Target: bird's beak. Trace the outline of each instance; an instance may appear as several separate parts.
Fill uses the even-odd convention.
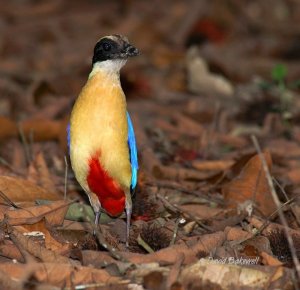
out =
[[[127,44],[124,49],[124,52],[127,57],[131,57],[139,55],[139,50],[137,48],[130,44]]]

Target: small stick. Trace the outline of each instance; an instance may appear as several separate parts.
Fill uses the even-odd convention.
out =
[[[181,218],[177,218],[177,220],[176,220],[174,229],[171,241],[170,242],[169,246],[171,246],[175,244],[176,239],[178,231],[179,225],[182,219]]]
[[[65,172],[64,187],[64,198],[66,201],[67,197],[67,189],[68,173],[68,164],[66,155],[64,156],[65,166]]]
[[[19,242],[19,241],[15,235],[16,234],[11,233],[10,236],[10,238],[15,245],[18,249],[23,257],[24,261],[20,261],[22,262],[31,263],[37,262],[36,261],[35,257],[26,250]]]
[[[279,188],[287,201],[289,200],[289,199],[284,189],[281,185],[277,180],[277,179],[273,177],[272,179],[276,184]]]
[[[22,175],[21,176],[23,175],[20,171],[16,169],[11,165],[2,157],[0,157],[0,163],[7,167],[9,169],[14,173],[18,175]]]
[[[149,181],[148,181],[144,184],[147,186],[149,186],[159,188],[164,188],[181,192],[181,193],[190,194],[205,200],[208,202],[214,202],[218,204],[224,204],[224,202],[221,198],[209,196],[206,194],[202,192],[195,191],[183,188],[176,184],[172,184],[166,181],[157,181],[156,183]]]
[[[20,209],[20,207],[18,206],[6,196],[4,192],[0,190],[0,196],[11,206],[15,208]]]
[[[32,160],[31,157],[29,146],[26,138],[24,132],[22,125],[18,124],[18,128],[21,139],[24,149],[26,159],[28,164],[30,164],[31,160]]]
[[[198,225],[204,229],[209,232],[212,232],[211,228],[205,225],[198,219],[197,219],[192,215],[185,211],[183,211],[175,205],[170,203],[167,199],[160,194],[157,193],[156,196],[163,202],[164,206],[173,212],[178,213],[183,216],[186,216],[193,221],[195,221]]]
[[[296,270],[298,277],[299,280],[300,278],[300,264],[297,255],[293,240],[288,230],[288,224],[283,213],[280,202],[274,187],[267,163],[262,152],[256,137],[252,134],[251,138],[255,148],[259,154],[262,163],[263,169],[265,173],[272,197],[278,209],[278,214],[281,221],[284,227],[284,231],[288,242],[292,257]]]
[[[140,235],[139,233],[137,240],[138,244],[143,248],[149,253],[154,253],[154,250],[144,241]]]

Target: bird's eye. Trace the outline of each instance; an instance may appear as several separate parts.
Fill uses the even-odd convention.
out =
[[[103,43],[103,47],[104,51],[110,51],[111,49],[111,45],[108,43]]]

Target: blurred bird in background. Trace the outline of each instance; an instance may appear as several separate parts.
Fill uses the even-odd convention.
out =
[[[137,174],[138,168],[137,151],[134,131],[130,116],[126,108],[126,98],[120,83],[120,70],[125,64],[128,58],[139,54],[138,49],[131,45],[126,37],[118,35],[112,35],[101,38],[96,44],[92,61],[93,67],[88,79],[79,96],[72,110],[68,135],[71,164],[77,180],[87,194],[96,216],[95,221],[96,227],[99,222],[101,211],[105,211],[109,215],[114,217],[119,215],[126,209],[127,225],[127,233],[126,246],[128,244],[132,204],[131,195],[137,184]]]

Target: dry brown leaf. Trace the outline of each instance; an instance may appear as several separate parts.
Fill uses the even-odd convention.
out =
[[[224,231],[226,235],[227,240],[231,241],[236,240],[242,240],[250,238],[254,235],[250,233],[243,230],[239,227],[226,227]]]
[[[191,165],[196,169],[201,171],[212,170],[220,170],[220,171],[228,169],[234,164],[234,161],[232,160],[216,160],[204,161],[194,160],[196,161],[192,161]]]
[[[167,282],[167,286],[170,287],[173,283],[177,281],[181,268],[183,260],[184,260],[184,256],[185,255],[182,254],[178,255],[177,260],[173,266],[172,267],[168,275]]]
[[[67,220],[65,219],[63,223],[62,228],[67,229],[65,230],[82,231],[87,231],[91,232],[93,229],[93,227],[90,222],[79,222]]]
[[[13,202],[34,201],[38,199],[53,200],[58,200],[62,197],[57,193],[53,192],[49,192],[33,183],[27,180],[15,177],[9,176],[0,176],[0,191]],[[1,196],[0,197],[0,201],[5,202]]]
[[[281,262],[276,258],[265,252],[261,252],[260,254],[263,259],[262,261],[264,265],[273,266],[281,266],[284,264]]]
[[[226,134],[216,134],[216,140],[221,143],[238,149],[243,148],[248,144],[248,142],[246,138],[241,136],[234,136]]]
[[[178,207],[184,212],[188,212],[191,215],[197,217],[195,218],[204,219],[208,219],[213,217],[217,215],[223,211],[222,209],[213,208],[205,205],[195,204],[185,204]]]
[[[15,225],[32,224],[37,222],[44,218],[45,218],[47,222],[51,225],[62,225],[66,212],[67,212],[69,203],[66,201],[62,200],[58,201],[52,203],[48,205],[43,205],[22,209],[8,209],[4,213],[6,216],[10,225]],[[3,213],[0,213],[0,218],[3,219],[4,217]]]
[[[10,236],[11,238],[17,246],[19,246],[27,251],[27,252],[43,261],[44,262],[53,262],[65,264],[70,264],[75,265],[79,263],[78,261],[72,260],[57,253],[53,251],[47,249],[40,244],[35,242],[34,240],[20,232],[14,228],[10,228]]]
[[[68,243],[63,244],[53,238],[48,229],[45,223],[45,219],[43,219],[34,224],[30,224],[21,226],[15,226],[16,229],[20,232],[24,234],[24,233],[37,232],[41,232],[44,234],[45,240],[45,247],[50,250],[54,251],[61,254],[63,253],[70,248],[71,244],[66,244]]]
[[[234,90],[233,86],[224,76],[213,73],[209,71],[208,65],[204,58],[200,56],[200,52],[197,47],[193,47],[188,50],[186,60],[187,65],[188,81],[188,87],[191,92],[196,93],[209,94],[216,95],[223,95],[229,97],[233,95]]]
[[[12,155],[12,159],[11,164],[13,169],[18,169],[20,172],[20,169],[22,169],[26,167],[26,157],[24,153],[24,149],[20,141],[18,140],[11,140],[10,143],[13,149]]]
[[[5,139],[10,138],[17,135],[17,131],[18,132],[16,124],[12,121],[7,118],[3,117],[0,117],[0,129],[1,127],[0,134],[0,141]]]
[[[287,176],[291,182],[295,184],[299,184],[300,182],[300,168],[295,168],[291,170],[287,173]]]
[[[25,121],[20,125],[23,131],[26,138],[30,138],[30,136],[33,136],[33,141],[37,141],[58,140],[61,128],[61,121],[57,121],[42,119],[39,120],[27,120]]]
[[[107,265],[115,263],[115,264],[118,263],[108,252],[97,251],[87,250],[83,250],[82,253],[82,261],[83,265],[87,266],[88,265],[92,265],[96,267],[99,267],[99,265],[104,266],[102,265]]]
[[[156,178],[161,179],[169,179],[190,180],[205,180],[211,177],[212,173],[210,172],[200,172],[197,170],[185,168],[179,168],[171,166],[157,165],[155,165],[152,171],[153,174]]]
[[[270,233],[276,231],[284,231],[285,229],[283,228],[285,227],[280,224],[268,222],[261,220],[254,216],[248,219],[251,226],[255,227],[257,229],[262,229],[262,233],[265,235],[269,235]],[[293,236],[295,236],[295,238],[300,239],[300,236],[299,231],[291,228],[288,228],[289,233]]]
[[[29,171],[28,180],[38,184],[49,192],[52,193],[58,192],[52,178],[51,177],[48,167],[45,160],[43,152],[39,152],[35,158],[33,162],[29,167]]]
[[[210,260],[205,259],[201,259],[196,263],[183,269],[179,278],[183,285],[186,285],[192,281],[209,281],[218,285],[223,289],[230,289],[234,286],[238,288],[243,287],[248,287],[251,289],[265,288],[270,286],[269,283],[275,281],[274,276],[274,271],[270,272],[264,271],[254,268],[248,268],[237,265],[225,264],[214,262]],[[279,267],[282,269],[276,277],[276,280],[283,278],[283,267]]]
[[[177,244],[150,254],[145,255],[126,252],[122,252],[122,256],[128,259],[130,262],[139,264],[143,263],[162,262],[173,264],[177,262],[177,257],[182,253],[184,256],[184,264],[195,262],[198,258],[197,259],[197,254],[201,251],[208,252],[213,249],[223,244],[225,240],[225,236],[223,232],[216,232],[216,233],[204,235],[200,237],[198,241],[193,246],[189,247],[185,244]]]
[[[21,253],[17,247],[13,244],[12,245],[10,241],[9,244],[6,240],[5,243],[0,245],[0,252],[1,256],[3,256],[12,259],[16,259],[17,261],[24,262],[23,259],[23,257]]]
[[[222,187],[222,192],[229,205],[232,207],[236,207],[238,204],[242,203],[247,200],[252,200],[254,199],[258,207],[265,215],[269,215],[274,212],[277,208],[272,198],[270,191],[265,173],[262,167],[261,159],[259,155],[256,155],[250,159],[244,167],[239,176],[234,179],[230,182],[226,184]],[[264,157],[270,169],[272,165],[272,161],[271,156],[269,152],[265,152]]]
[[[30,119],[21,123],[20,126],[26,138],[31,138],[32,135],[35,141],[58,140],[60,137],[61,127],[64,121],[58,121],[43,119]],[[15,122],[9,119],[4,117],[0,117],[0,140],[4,140],[10,138],[18,136],[19,132],[18,128]]]
[[[34,273],[34,277],[40,282],[46,282],[49,284],[54,285],[60,287],[70,287],[74,285],[96,283],[106,285],[109,283],[116,283],[121,280],[117,277],[112,277],[106,270],[98,269],[87,267],[73,266],[69,264],[59,263],[40,263]],[[4,264],[0,264],[0,270],[4,272],[11,277],[17,280],[21,279],[24,271],[26,268],[26,264],[20,264],[6,263]]]
[[[269,147],[267,148],[270,148],[272,154],[277,155],[283,158],[288,158],[286,157],[293,158],[299,158],[300,154],[300,148],[298,143],[296,142],[291,141],[284,138],[280,139],[275,139],[269,140],[269,144],[265,145]]]

